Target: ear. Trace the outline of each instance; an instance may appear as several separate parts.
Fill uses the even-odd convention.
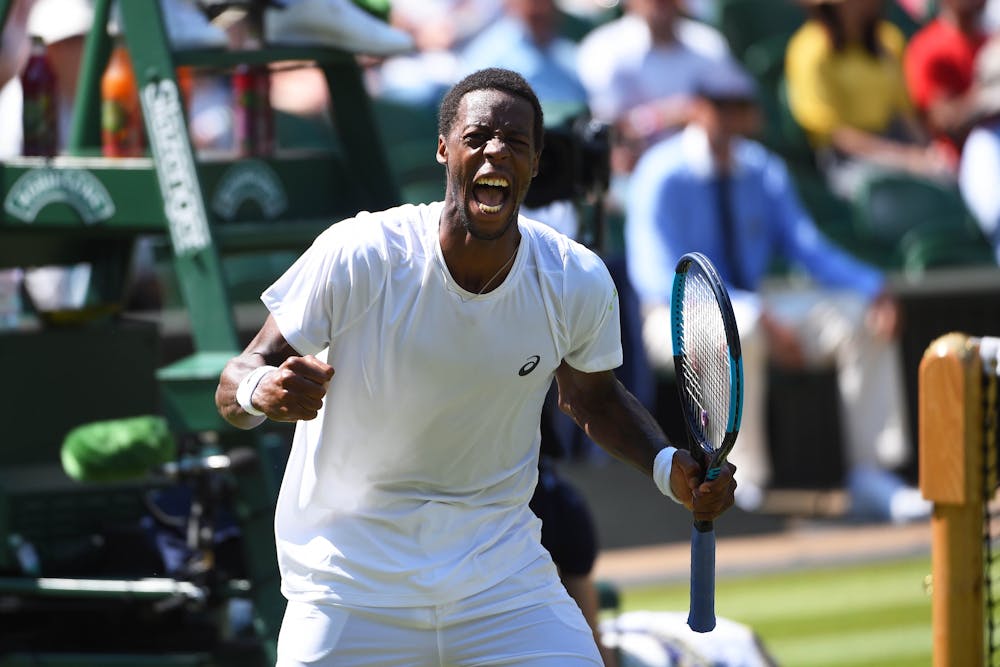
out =
[[[540,150],[534,153],[532,168],[532,178],[536,177],[538,174],[540,162],[540,156],[543,150]]]
[[[443,165],[447,164],[447,144],[443,135],[439,135],[436,156],[437,162]]]

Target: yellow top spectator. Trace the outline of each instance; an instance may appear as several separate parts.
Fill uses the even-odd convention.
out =
[[[786,54],[786,69],[788,100],[793,117],[807,132],[814,147],[829,145],[831,135],[837,127],[847,126],[878,134],[889,132],[894,120],[911,109],[900,62],[906,38],[897,27],[886,21],[879,21],[876,32],[878,55],[874,55],[858,42],[847,42],[838,51],[827,31],[819,21],[809,20],[791,37]]]

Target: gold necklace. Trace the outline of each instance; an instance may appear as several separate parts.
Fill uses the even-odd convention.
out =
[[[511,255],[508,259],[490,278],[477,293],[476,296],[481,296],[497,277],[507,268],[511,265],[516,256],[520,241],[519,239]]]

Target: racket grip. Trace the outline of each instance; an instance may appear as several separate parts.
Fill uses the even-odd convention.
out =
[[[693,631],[701,633],[710,632],[715,628],[716,620],[714,604],[715,600],[715,557],[716,543],[713,522],[696,522],[692,528],[691,545],[691,562],[690,603],[688,625]]]

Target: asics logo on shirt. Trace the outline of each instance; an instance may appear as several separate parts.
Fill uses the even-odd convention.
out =
[[[536,368],[540,361],[540,355],[533,355],[528,358],[528,362],[523,365],[518,371],[518,375],[523,377],[529,374]]]

